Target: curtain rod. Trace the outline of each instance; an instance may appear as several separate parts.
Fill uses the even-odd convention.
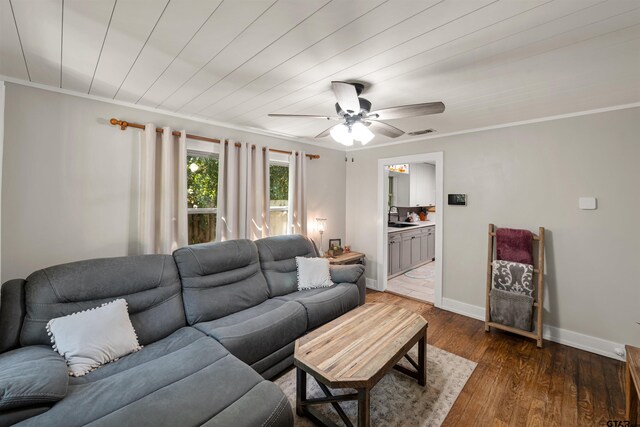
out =
[[[125,130],[129,127],[145,130],[145,125],[119,120],[113,117],[110,121],[111,125],[119,126],[121,130]],[[186,133],[186,138],[196,140],[214,143],[218,143],[222,142],[218,139],[210,138]],[[269,148],[269,151],[277,153],[288,154],[292,154],[291,151],[282,150],[271,148]],[[312,160],[315,159],[319,159],[321,155],[311,154],[306,154],[307,157]],[[163,133],[163,128],[156,128],[156,133]],[[180,136],[180,132],[174,131],[171,133],[176,136]],[[236,147],[240,147],[242,145],[236,142],[235,145]],[[252,148],[255,148],[255,145],[252,145]],[[267,150],[264,147],[263,150]]]

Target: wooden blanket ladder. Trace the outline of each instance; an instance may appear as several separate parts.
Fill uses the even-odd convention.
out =
[[[497,323],[491,321],[490,293],[492,286],[492,262],[494,258],[494,252],[496,232],[496,228],[493,224],[489,224],[488,233],[488,257],[486,283],[486,300],[485,331],[489,332],[491,327],[527,337],[536,340],[538,348],[542,348],[543,342],[543,323],[544,281],[544,258],[545,254],[544,247],[545,246],[544,227],[539,227],[539,233],[533,235],[533,240],[538,242],[538,254],[537,263],[534,259],[534,268],[533,272],[536,285],[533,305],[534,309],[535,327],[534,331],[528,331]]]

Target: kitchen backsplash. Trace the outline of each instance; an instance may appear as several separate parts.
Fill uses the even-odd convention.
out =
[[[416,207],[398,207],[399,220],[402,221],[407,217],[408,213],[413,212],[418,213],[419,215],[420,211],[422,211],[426,212],[427,207],[426,206],[422,207]],[[392,217],[392,221],[395,220],[395,216],[393,214]]]

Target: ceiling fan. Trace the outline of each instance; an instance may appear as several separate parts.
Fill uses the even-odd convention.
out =
[[[388,120],[442,113],[445,109],[445,105],[441,102],[434,102],[392,107],[371,112],[371,101],[359,97],[364,88],[364,84],[334,81],[330,83],[337,100],[335,106],[338,116],[308,115],[284,114],[269,114],[270,117],[300,118],[334,120],[343,122],[326,129],[315,137],[320,138],[331,135],[334,140],[346,146],[352,146],[355,139],[365,146],[377,133],[394,139],[406,133],[382,120]]]

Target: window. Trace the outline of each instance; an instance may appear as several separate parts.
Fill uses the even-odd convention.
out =
[[[288,212],[289,169],[287,163],[273,161],[270,165],[270,224],[271,230],[270,235],[274,236],[287,234]]]
[[[187,154],[187,188],[188,210],[188,244],[204,243],[214,241],[216,237],[217,205],[218,173],[219,164],[218,155],[214,152],[193,151],[189,150]],[[277,159],[270,162],[270,219],[271,227],[270,234],[274,236],[288,234],[288,210],[289,170],[287,161]]]
[[[194,152],[189,151],[187,155],[187,188],[188,210],[188,243],[193,244],[209,242],[215,240],[217,212],[218,166],[218,158],[215,154]]]

